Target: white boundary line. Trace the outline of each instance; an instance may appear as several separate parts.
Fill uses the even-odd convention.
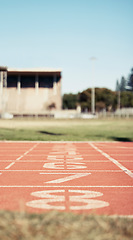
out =
[[[132,178],[133,178],[133,174],[130,170],[125,167],[120,163],[109,155],[97,147],[92,143],[89,143],[90,146],[98,152],[99,152],[108,159],[112,162],[124,172]]]
[[[66,185],[68,186],[64,185],[58,185],[60,186],[55,185],[57,186],[53,185],[55,186],[51,185],[2,185],[4,186],[0,186],[0,188],[133,188],[133,186],[127,186],[129,185],[123,186],[108,186],[104,185],[106,186],[101,185],[103,186],[96,185],[92,186],[93,185],[89,186],[88,185],[86,186],[74,186]]]
[[[49,163],[51,162],[46,159],[46,161],[45,159],[43,160],[39,160],[35,159],[37,160],[21,160],[18,162],[23,162],[30,163],[34,162],[39,163],[40,162],[44,163],[44,161],[45,161],[46,164],[46,162]],[[86,159],[81,162],[90,162],[88,163],[92,162],[90,163],[99,162],[106,162],[107,164],[108,160],[88,160]],[[1,163],[10,162],[15,161],[13,160],[2,160],[1,158],[0,162],[1,160]],[[63,161],[61,160],[56,161],[59,163],[59,162],[62,163],[62,162],[66,162],[66,160],[63,159]],[[72,162],[71,158],[70,160],[68,159],[67,159],[67,163],[68,162]],[[82,160],[78,161],[79,162]],[[52,160],[51,161],[52,163]]]
[[[46,160],[48,164],[49,163],[51,162],[49,161],[44,159],[45,160],[24,160],[20,160],[19,163],[44,163],[44,161],[45,161],[46,164]],[[88,160],[86,159],[81,162],[94,163],[108,163],[108,160]],[[132,160],[128,160],[124,159],[126,160],[119,160],[120,162],[127,163],[132,163],[133,162],[133,158]],[[13,160],[0,160],[1,163],[4,163],[16,161],[12,159]],[[62,163],[63,162],[63,164],[66,160],[63,159],[63,161],[57,160],[59,161],[56,163]],[[66,162],[70,162],[73,160],[70,160]]]
[[[35,170],[29,169],[30,170],[26,169],[20,170],[21,169],[15,170],[17,169],[10,170],[6,169],[8,170],[0,170],[2,172],[46,172],[42,174],[64,174],[63,172],[65,171],[67,175],[68,174],[72,174],[71,173],[72,170],[58,170],[58,173],[57,170],[40,170],[42,169],[38,170],[34,169]],[[87,172],[117,172],[121,173],[124,171],[122,170],[92,170],[88,169],[90,170],[80,170],[80,173]],[[79,173],[79,171],[78,169],[77,172],[74,173]],[[133,171],[132,169],[131,171]],[[55,171],[57,172],[54,172]]]
[[[16,163],[16,161],[19,161],[21,159],[35,148],[39,143],[36,143],[36,144],[23,154],[10,164],[6,167],[5,166],[5,170],[8,169]]]
[[[7,169],[8,169],[15,164],[15,161],[13,162],[6,167],[4,168]]]

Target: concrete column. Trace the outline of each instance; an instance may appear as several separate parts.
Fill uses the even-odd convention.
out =
[[[57,87],[56,76],[54,76],[53,79],[53,94],[56,95],[57,95]]]
[[[7,101],[7,89],[6,91],[7,87],[7,72],[4,68],[4,70],[0,71],[0,102],[1,108],[0,106],[1,110],[1,113],[5,113],[6,109]]]
[[[38,95],[39,85],[39,78],[37,74],[35,77],[35,91],[36,95]]]
[[[18,76],[17,89],[19,95],[21,91],[21,78],[19,74]]]
[[[6,88],[7,88],[7,71],[4,71],[3,74],[3,87]]]
[[[1,70],[0,75],[0,92],[2,95],[3,89],[3,72]]]

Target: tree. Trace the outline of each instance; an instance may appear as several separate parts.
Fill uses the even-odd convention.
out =
[[[64,94],[63,97],[63,109],[76,109],[78,101],[78,94],[74,94],[70,93],[68,94]]]
[[[128,90],[133,91],[133,67],[131,70],[130,76],[129,74],[128,86]]]
[[[121,92],[126,90],[126,87],[127,83],[126,79],[122,76],[120,83],[120,90]]]
[[[124,91],[120,92],[120,90],[118,91],[113,91],[109,89],[105,88],[95,88],[95,107],[97,112],[104,111],[102,110],[110,111],[114,111],[118,108],[127,107],[133,107],[133,93],[128,91]],[[89,88],[78,94],[71,94],[73,93],[68,94],[64,94],[63,99],[63,108],[66,109],[76,109],[77,105],[80,104],[82,112],[90,112],[91,110],[91,88]],[[118,83],[117,86],[119,86]],[[122,80],[124,83],[123,79]]]
[[[79,100],[81,107],[81,108],[83,112],[87,111],[91,111],[91,89],[89,88],[83,91],[84,92],[79,93]]]
[[[129,107],[133,107],[133,96],[132,92],[125,91],[121,93],[121,107],[125,107],[123,108]]]
[[[117,107],[116,106],[117,101],[115,100],[116,96],[115,92],[112,91],[106,88],[95,88],[95,99],[96,111],[102,111],[104,109],[108,110],[106,111],[113,110]],[[84,91],[79,94],[79,100],[81,107],[82,111],[86,111],[86,108],[89,111],[91,111],[91,90],[90,88]]]

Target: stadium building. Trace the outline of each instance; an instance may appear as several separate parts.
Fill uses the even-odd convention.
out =
[[[60,111],[62,107],[61,86],[61,70],[57,69],[12,69],[4,67],[0,67],[0,113],[6,112],[15,115],[37,115],[44,116],[49,114],[53,111]]]

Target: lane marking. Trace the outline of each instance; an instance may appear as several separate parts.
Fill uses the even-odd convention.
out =
[[[49,174],[53,172],[53,174],[61,174],[62,172],[63,171],[67,172],[67,174],[71,173],[72,170],[62,170],[58,170],[58,173],[57,170],[43,170],[39,169],[41,170],[37,170],[33,169],[35,170],[29,169],[30,170],[25,169],[21,170],[20,169],[16,170],[17,169],[10,170],[6,169],[8,170],[3,170],[1,169],[0,171],[3,172],[46,172],[46,174],[50,173]],[[123,173],[123,170],[80,170],[81,174],[83,172],[118,172]],[[80,171],[78,170],[77,170],[78,172]],[[132,169],[131,171],[133,171]],[[75,173],[77,173],[76,171]]]
[[[38,147],[36,146],[40,143],[36,143],[36,144],[23,154],[10,164],[6,167],[4,168],[7,169],[8,169],[16,163],[16,161],[18,161],[30,152],[36,147]]]
[[[73,180],[79,178],[87,176],[91,174],[92,173],[78,173],[76,174],[75,174],[71,176],[66,177],[54,180],[45,182],[46,183],[62,183]]]
[[[46,162],[50,163],[50,161],[44,159],[44,160],[19,160],[19,163],[24,162],[30,163],[31,161],[31,163],[33,162],[36,163],[34,162],[38,163],[39,162],[44,163],[45,160],[45,163],[48,163]],[[89,160],[85,159],[81,162],[92,162],[90,163],[99,162],[106,162],[107,164],[108,160]],[[68,162],[72,162],[73,159],[71,159],[63,160],[65,159],[61,160],[62,159],[58,160],[56,159],[58,163],[61,162],[62,163],[63,161],[63,163],[67,161]],[[15,160],[3,160],[1,159],[0,161],[3,162],[11,162]],[[133,160],[127,160],[129,161],[126,160],[124,161],[131,162],[133,161]],[[125,160],[120,160],[123,161]],[[52,160],[51,161],[52,163]]]
[[[83,156],[87,157],[85,158],[90,157],[88,158],[93,157],[94,157],[98,158],[100,154],[92,154],[82,153],[82,157]],[[44,156],[42,157],[47,158],[48,155],[43,153],[41,154],[35,154],[33,155],[29,154],[28,157],[39,157],[37,158]],[[4,154],[0,154],[0,157],[4,157],[2,156],[7,157],[13,156],[11,157],[16,156],[20,155],[18,154],[8,154],[10,153],[6,154],[2,153]],[[118,156],[125,156],[125,157],[129,156],[130,157],[131,156],[132,158],[133,154],[124,154],[120,153],[120,154],[113,153],[113,155]],[[69,159],[71,156],[66,154],[62,155]],[[61,155],[57,154],[60,159]],[[81,159],[82,161],[82,158]]]
[[[16,163],[14,162],[13,162],[6,167],[4,168],[7,169],[8,169]]]
[[[44,161],[47,162],[48,162],[48,161],[44,159],[45,160],[19,160],[19,163],[23,162],[28,163],[33,163],[31,162],[38,163],[39,162],[44,163]],[[109,161],[107,160],[89,160],[85,159],[81,162],[86,162],[91,163],[100,162],[98,163],[102,162],[100,163],[104,162],[106,163]],[[122,162],[129,162],[130,163],[131,162],[132,164],[133,160],[133,159],[129,160],[130,159],[126,160],[127,159],[123,160],[120,159],[119,161]],[[7,162],[11,162],[15,160],[2,160],[4,159],[0,160],[0,161],[4,163]],[[66,162],[63,158],[63,161],[59,160],[56,162],[64,162],[62,163]],[[68,158],[67,162],[71,162],[73,160],[69,160]]]
[[[19,157],[15,160],[18,161],[30,152],[36,147],[40,144],[38,143],[36,143],[36,144],[23,154]]]
[[[70,185],[72,186],[68,185],[67,186],[61,185],[56,186],[58,185],[53,186],[55,185],[52,186],[48,185],[43,186],[45,185],[33,185],[35,186],[31,185],[2,185],[4,186],[0,186],[0,188],[44,188],[42,189],[49,188],[133,188],[133,186],[105,186],[107,185],[103,186],[103,185],[101,186],[97,185],[91,186],[93,185],[88,186],[90,185],[84,186],[86,185],[82,186],[74,186]]]
[[[26,206],[36,208],[45,209],[68,210],[66,209],[74,210],[85,210],[99,208],[105,207],[109,206],[109,203],[104,201],[92,199],[103,195],[103,193],[99,192],[92,191],[86,190],[46,190],[42,191],[32,192],[31,195],[39,198],[43,198],[44,199],[34,200],[26,203]],[[66,206],[66,200],[68,201]],[[55,205],[54,203],[56,202],[57,204]],[[73,195],[74,192],[74,197]],[[62,204],[59,203],[61,202]],[[81,204],[83,205],[78,205]]]
[[[55,194],[58,193],[65,193],[65,190],[44,190],[46,191],[36,192],[31,193],[32,196],[41,197],[39,198],[43,198],[45,199],[38,200],[34,200],[26,203],[26,206],[35,208],[46,209],[53,210],[51,209],[60,210],[65,210],[65,206],[60,205],[60,203],[65,202],[65,196],[63,195],[54,195],[55,192]],[[55,202],[57,203],[58,201],[59,205],[52,206],[51,203],[55,203]]]
[[[73,172],[75,173],[71,172],[67,171],[69,172],[65,172],[61,173],[63,172],[57,172],[59,173],[55,172],[57,173],[53,172],[43,173],[44,172],[38,174],[43,174],[41,175],[45,174],[44,175],[50,174],[51,176],[51,174],[56,175],[60,174],[60,175],[64,174],[66,175],[70,174],[68,175],[73,174],[77,174],[75,175],[79,174],[83,174],[81,173]],[[89,171],[88,172],[90,175]]]
[[[86,164],[80,162],[74,163],[76,162],[68,161],[67,160],[63,162],[59,162],[55,163],[57,162],[45,163],[43,166],[43,168],[50,169],[60,169],[64,170],[64,164],[61,163],[64,163],[66,164],[66,168],[70,170],[73,169],[84,169],[88,167],[84,165]]]
[[[109,155],[97,147],[92,143],[89,143],[90,146],[98,152],[99,152],[108,159],[112,162],[124,172],[129,176],[132,178],[133,178],[133,174],[130,170],[125,167],[115,159],[113,158]]]
[[[76,205],[70,206],[70,209],[73,210],[82,210],[93,209],[107,207],[109,206],[109,203],[104,201],[98,200],[94,200],[89,198],[95,198],[101,196],[103,196],[103,193],[99,192],[97,192],[86,190],[68,190],[69,193],[73,193],[82,194],[84,195],[78,195],[70,196],[70,202],[79,203],[83,203],[86,205],[80,206],[78,204]]]

